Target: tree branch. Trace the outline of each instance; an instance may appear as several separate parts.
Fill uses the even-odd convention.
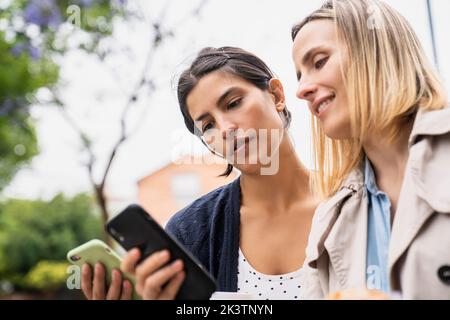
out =
[[[102,211],[103,218],[106,222],[108,215],[104,190],[112,165],[116,157],[119,147],[135,132],[128,133],[127,118],[132,107],[138,99],[143,86],[148,83],[148,76],[156,51],[167,37],[175,34],[171,31],[164,31],[162,27],[162,23],[170,5],[170,0],[165,6],[161,12],[159,19],[155,22],[148,21],[150,28],[152,29],[153,39],[148,49],[143,69],[127,100],[122,112],[120,120],[120,135],[112,149],[106,166],[99,184],[94,177],[94,167],[97,161],[92,148],[92,143],[88,137],[70,116],[65,108],[61,106],[62,115],[80,137],[84,148],[87,152],[89,156],[88,162],[86,164],[88,171],[90,181],[97,196],[98,201]],[[200,12],[207,2],[207,0],[201,0],[200,4],[191,12],[190,16],[199,16]],[[179,28],[187,19],[184,20],[175,25]],[[156,87],[152,82],[151,92],[154,92]]]
[[[84,148],[87,152],[89,156],[88,161],[86,165],[88,169],[89,177],[91,183],[94,189],[96,188],[97,184],[96,184],[93,172],[93,167],[95,163],[96,158],[92,149],[91,143],[88,137],[70,116],[67,111],[65,107],[61,106],[59,110],[60,110],[63,117],[80,137]]]

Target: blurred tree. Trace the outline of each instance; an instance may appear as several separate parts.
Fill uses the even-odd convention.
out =
[[[175,36],[175,29],[181,28],[190,17],[198,17],[207,0],[199,0],[185,16],[171,26],[166,25],[166,15],[172,1],[166,1],[159,17],[152,21],[146,18],[138,7],[130,8],[125,0],[11,0],[0,12],[0,42],[5,50],[0,50],[0,62],[5,61],[0,68],[0,114],[5,120],[5,124],[0,124],[0,131],[8,132],[13,126],[18,126],[11,132],[16,132],[15,136],[4,142],[0,139],[0,156],[9,153],[4,164],[0,160],[0,183],[6,184],[18,169],[37,153],[36,141],[32,120],[29,115],[29,108],[32,104],[57,105],[68,122],[78,134],[87,159],[85,164],[104,224],[109,217],[105,192],[105,186],[113,163],[121,146],[138,128],[130,128],[128,119],[130,111],[144,92],[152,94],[157,86],[156,77],[150,73],[150,65],[165,61],[154,61],[156,54],[166,40]],[[151,41],[142,70],[126,94],[125,102],[118,125],[119,135],[107,157],[106,166],[93,151],[97,139],[84,131],[67,111],[65,104],[59,93],[62,85],[58,81],[58,62],[70,50],[80,50],[103,61],[109,56],[122,52],[124,48],[114,47],[114,41],[110,41],[114,31],[115,21],[130,19],[148,24]],[[39,92],[49,93],[45,99],[40,98]],[[2,88],[2,81],[9,85]],[[109,237],[105,234],[106,241],[110,243]],[[143,39],[143,43],[148,43],[148,39]],[[2,133],[6,136],[12,133]]]
[[[0,3],[0,191],[8,184],[18,170],[30,161],[32,157],[38,153],[38,143],[34,127],[34,121],[30,115],[30,106],[35,105],[52,105],[63,106],[56,93],[59,86],[59,62],[64,54],[70,50],[80,50],[92,55],[102,56],[104,53],[97,49],[101,41],[109,37],[113,31],[113,20],[118,17],[126,18],[129,14],[125,9],[125,0],[120,0],[14,0]],[[75,34],[82,35],[75,48],[68,45],[68,39]],[[44,91],[51,94],[45,100],[41,99],[39,93]]]
[[[95,209],[93,198],[85,194],[81,194],[69,199],[60,194],[50,201],[9,199],[0,204],[0,279],[6,280],[18,289],[42,289],[46,286],[45,279],[52,279],[47,283],[48,289],[52,289],[59,284],[63,286],[65,278],[61,276],[61,266],[65,264],[67,252],[78,245],[94,238],[102,239],[103,234],[101,220],[98,213]],[[48,260],[44,264],[38,265],[41,260]]]
[[[28,106],[33,98],[33,96],[40,87],[53,85],[56,82],[58,74],[58,67],[46,59],[35,60],[30,54],[26,54],[18,44],[14,45],[5,41],[4,33],[0,33],[0,190],[11,180],[15,173],[35,155],[37,154],[37,143],[33,123],[30,118],[28,112]]]
[[[158,84],[156,77],[151,71],[151,66],[156,63],[160,64],[164,63],[164,56],[157,61],[155,58],[156,54],[168,39],[174,39],[176,35],[176,29],[182,28],[189,18],[200,17],[201,11],[208,1],[200,0],[185,16],[171,26],[166,25],[167,18],[166,15],[171,5],[171,1],[166,1],[164,6],[159,15],[156,19],[152,21],[143,16],[141,11],[134,13],[134,18],[148,25],[151,35],[151,39],[141,73],[139,74],[128,92],[118,125],[119,131],[119,135],[107,157],[106,166],[99,159],[94,151],[95,138],[91,136],[77,124],[64,107],[63,114],[67,121],[78,134],[84,150],[88,159],[85,164],[88,172],[89,178],[101,210],[103,222],[106,223],[109,218],[105,188],[107,180],[110,174],[110,170],[120,148],[132,135],[136,131],[139,124],[133,128],[130,128],[129,117],[130,111],[136,104],[145,91],[150,97],[157,88]],[[125,52],[124,48],[110,46],[106,51],[103,46],[99,45],[94,51],[102,60],[119,52]],[[109,235],[104,235],[110,245],[110,240]],[[98,177],[95,173],[95,171],[102,172]],[[143,43],[147,43],[147,39],[143,39]],[[121,76],[113,73],[116,78]]]

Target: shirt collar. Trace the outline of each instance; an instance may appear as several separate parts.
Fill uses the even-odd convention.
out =
[[[369,159],[365,156],[365,167],[364,182],[367,190],[373,195],[377,195],[381,192],[380,191],[377,186],[373,169]]]

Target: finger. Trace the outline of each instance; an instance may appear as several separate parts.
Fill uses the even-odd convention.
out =
[[[170,265],[159,270],[153,274],[145,280],[144,289],[142,295],[150,299],[158,299],[162,291],[162,287],[172,278],[179,272],[183,270],[183,263],[181,260],[177,260]]]
[[[82,279],[81,286],[83,294],[85,295],[88,300],[92,300],[92,275],[91,268],[88,264],[84,263],[82,267]]]
[[[128,280],[124,280],[126,281],[123,281],[121,298],[119,299],[124,300],[131,300],[132,298],[132,294],[133,290],[131,282]]]
[[[179,272],[174,276],[163,290],[160,295],[159,299],[162,300],[174,300],[185,278],[185,273],[186,272],[183,271]]]
[[[136,265],[140,258],[141,254],[139,249],[137,248],[133,248],[135,249],[130,250],[124,258],[121,264],[121,268],[122,272],[132,274],[136,273],[135,272]]]
[[[152,274],[169,262],[170,254],[167,249],[159,252],[157,252],[151,255],[147,258],[141,263],[140,263],[136,269],[135,275],[136,281],[136,288],[138,292],[143,290],[144,285],[147,278]]]
[[[121,294],[122,278],[120,271],[119,271],[115,269],[112,272],[112,280],[110,285],[108,291],[106,299],[109,300],[117,300],[119,299]]]
[[[100,262],[95,265],[94,271],[93,290],[93,299],[96,300],[104,300],[105,298],[105,271],[103,266]]]

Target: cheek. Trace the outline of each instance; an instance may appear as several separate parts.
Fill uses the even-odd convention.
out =
[[[350,117],[347,105],[339,100],[337,106],[332,110],[324,120],[323,125],[325,133],[329,138],[334,139],[346,139],[351,138],[351,132]]]
[[[334,90],[336,91],[335,109],[333,113],[333,117],[336,117],[339,122],[343,124],[345,123],[349,123],[350,119],[348,107],[348,100],[347,89],[344,83],[344,79],[342,75],[340,64],[336,63],[333,66],[333,75],[330,80],[332,81]]]
[[[332,80],[336,87],[337,88],[341,89],[345,87],[343,83],[344,81],[342,73],[342,70],[339,64],[337,63],[335,63],[332,68],[332,77],[331,75]]]
[[[269,100],[265,102],[264,108],[261,115],[261,119],[264,119],[264,121],[261,121],[259,125],[262,126],[264,123],[264,127],[270,129],[282,129],[284,128],[283,121],[281,117],[281,115],[277,110],[273,101]]]
[[[339,75],[336,80],[341,84],[336,88],[337,95],[336,102],[336,111],[334,115],[336,119],[336,125],[340,131],[339,138],[350,138],[351,133],[350,116],[348,101],[348,97],[346,88],[343,78],[339,71]]]
[[[270,111],[269,106],[265,105],[266,102],[258,100],[249,105],[242,119],[245,121],[245,124],[243,123],[246,129],[254,129],[267,128],[270,124]]]

